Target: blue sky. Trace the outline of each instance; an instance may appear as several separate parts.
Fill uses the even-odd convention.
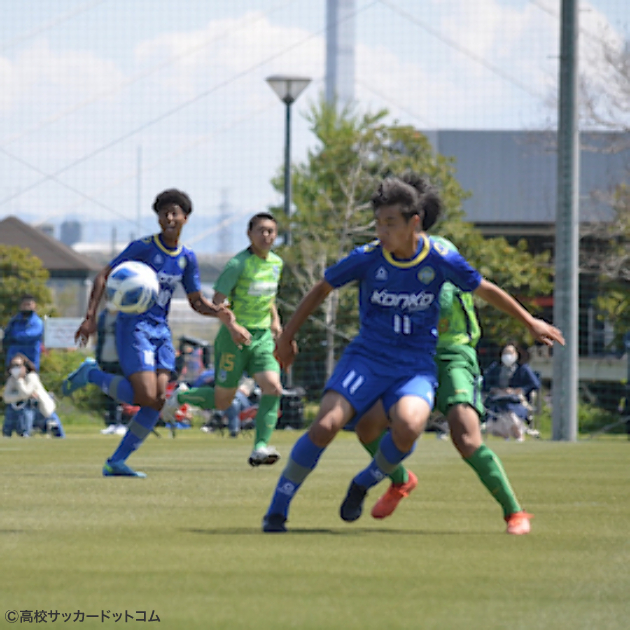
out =
[[[283,106],[263,80],[271,74],[288,72],[311,76],[313,81],[294,107],[293,160],[302,160],[314,142],[302,115],[324,90],[325,0],[21,0],[4,9],[0,32],[0,216],[14,213],[35,221],[56,221],[78,217],[102,222],[85,238],[109,240],[105,222],[118,221],[120,239],[136,230],[139,206],[143,233],[153,229],[152,200],[163,188],[178,187],[190,193],[196,207],[185,237],[200,251],[217,251],[217,232],[211,228],[219,221],[221,199],[229,200],[233,248],[243,246],[246,216],[283,200],[268,184],[283,162]],[[356,96],[359,109],[389,108],[393,119],[425,128],[542,128],[555,124],[555,112],[548,106],[556,91],[560,1],[545,0],[357,0]],[[596,0],[581,4],[582,71],[597,74],[596,42],[600,37],[621,45],[627,24],[626,0]],[[142,173],[137,178],[140,150]]]

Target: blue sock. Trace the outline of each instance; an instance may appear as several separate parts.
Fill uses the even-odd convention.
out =
[[[398,466],[400,462],[411,454],[415,449],[415,443],[409,452],[404,453],[397,448],[392,438],[391,432],[386,433],[381,442],[372,462],[361,472],[355,477],[353,481],[364,488],[370,488],[378,483],[393,472]]]
[[[148,407],[142,407],[136,414],[129,425],[128,430],[113,455],[109,458],[108,462],[121,461],[125,461],[131,453],[138,449],[141,444],[154,427],[159,417],[159,411],[153,409]]]
[[[296,443],[291,452],[288,463],[279,479],[270,505],[267,514],[281,514],[287,518],[291,500],[305,479],[315,467],[324,449],[315,445],[306,432]]]
[[[98,368],[93,368],[88,375],[88,381],[96,385],[105,393],[116,400],[129,404],[133,404],[134,400],[134,394],[132,384],[126,379],[119,375],[113,375],[103,371]]]

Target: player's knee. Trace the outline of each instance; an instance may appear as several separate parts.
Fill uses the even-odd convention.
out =
[[[313,442],[315,444],[320,447],[324,447],[331,443],[338,431],[332,422],[327,422],[325,418],[324,420],[312,424],[309,430],[309,436]]]
[[[279,383],[268,383],[261,387],[261,393],[264,395],[279,397],[282,395],[282,385]]]

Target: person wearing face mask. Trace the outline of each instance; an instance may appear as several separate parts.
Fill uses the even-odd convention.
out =
[[[493,363],[484,374],[483,391],[489,395],[484,404],[489,411],[497,414],[506,413],[514,413],[525,426],[530,425],[531,408],[528,402],[533,392],[539,390],[541,386],[539,379],[525,360],[519,361],[519,352],[515,343],[508,343],[503,348],[500,355],[500,362]],[[536,432],[528,431],[531,435]]]
[[[36,314],[36,302],[32,295],[26,294],[21,297],[20,310],[9,322],[4,331],[3,346],[6,352],[6,366],[8,367],[13,357],[19,353],[23,355],[33,363],[36,370],[39,370],[41,347],[44,328],[42,319]]]

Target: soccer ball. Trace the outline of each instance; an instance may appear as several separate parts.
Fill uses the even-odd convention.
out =
[[[144,263],[136,261],[127,261],[118,265],[111,271],[106,284],[106,296],[109,308],[128,314],[140,314],[145,312],[155,304],[159,291],[159,282],[155,271]]]

